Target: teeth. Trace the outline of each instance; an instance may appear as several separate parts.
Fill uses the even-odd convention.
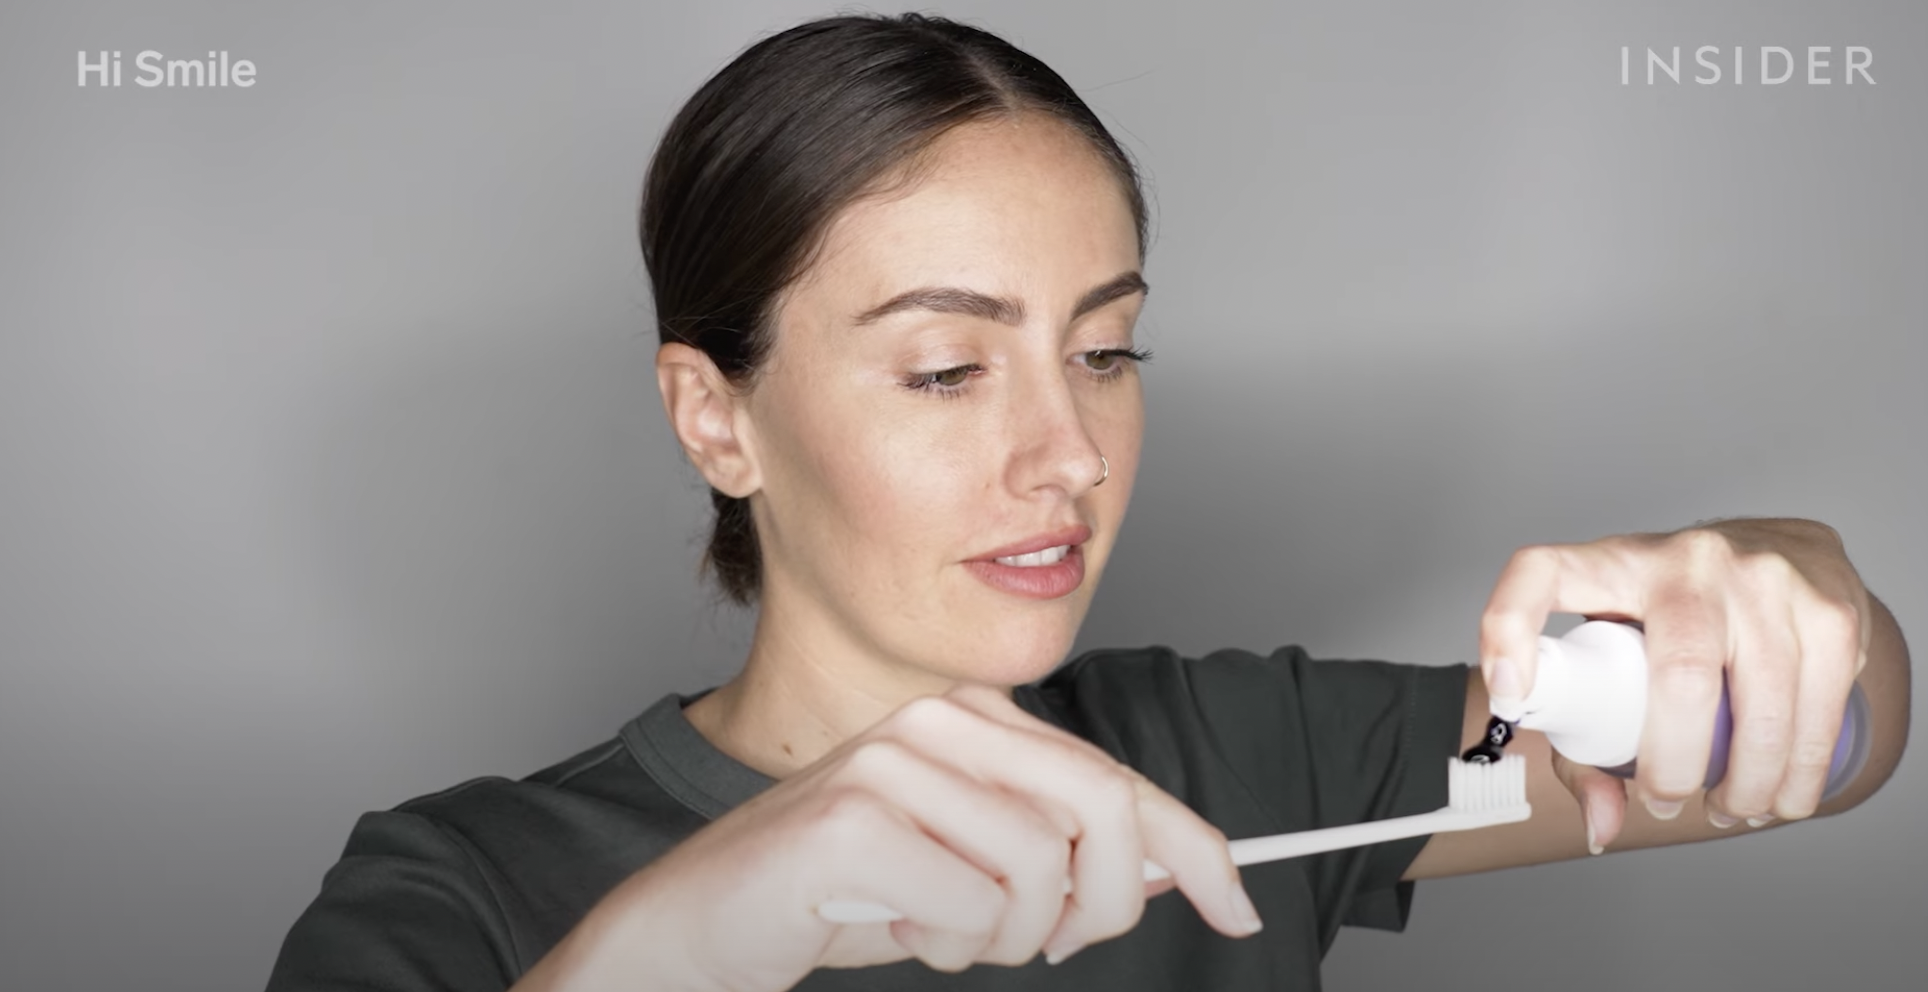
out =
[[[993,559],[999,564],[1018,567],[1037,567],[1055,564],[1063,560],[1068,553],[1069,545],[1048,548],[1041,551],[1020,555]]]

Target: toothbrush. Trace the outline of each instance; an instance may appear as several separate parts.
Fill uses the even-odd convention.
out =
[[[1449,805],[1431,812],[1339,826],[1229,841],[1233,863],[1241,866],[1291,858],[1436,833],[1474,829],[1529,819],[1532,809],[1526,798],[1526,757],[1514,754],[1490,763],[1468,762],[1456,757],[1448,759]],[[817,913],[829,922],[842,924],[888,922],[903,918],[900,914],[879,904],[850,900],[831,900],[818,905]],[[1147,860],[1143,875],[1147,882],[1167,879],[1170,872]]]

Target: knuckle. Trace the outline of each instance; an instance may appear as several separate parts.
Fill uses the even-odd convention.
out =
[[[1034,836],[1017,850],[1010,853],[1007,871],[1012,880],[1023,879],[1039,890],[1055,893],[1062,887],[1072,855],[1072,844],[1069,838],[1041,825],[1033,829]]]
[[[1480,617],[1480,632],[1482,639],[1490,643],[1497,642],[1517,634],[1523,626],[1523,620],[1510,610],[1489,610]]]
[[[1692,703],[1705,703],[1711,705],[1718,699],[1724,682],[1723,668],[1718,664],[1707,663],[1704,656],[1697,658],[1690,655],[1670,652],[1668,657],[1654,659],[1652,678],[1660,683],[1668,696]]]
[[[936,971],[953,974],[960,973],[968,969],[976,960],[976,956],[967,949],[959,940],[938,941],[935,947],[928,946],[919,953],[919,957],[927,966]]]
[[[1141,898],[1098,907],[1087,907],[1080,917],[1078,930],[1089,937],[1089,942],[1110,939],[1124,934],[1134,929],[1142,919],[1145,903]]]
[[[1501,583],[1524,581],[1532,577],[1550,575],[1558,572],[1561,562],[1561,552],[1556,546],[1545,544],[1535,544],[1518,547],[1511,554],[1501,572]]]
[[[900,742],[886,738],[879,738],[865,741],[852,749],[843,761],[847,772],[858,780],[877,781],[902,770],[915,760],[909,748]]]
[[[956,706],[964,704],[977,705],[994,705],[1002,703],[1008,706],[1014,706],[1004,694],[982,684],[962,681],[940,696],[930,698]]]
[[[1028,953],[1014,944],[993,945],[992,949],[978,959],[981,963],[1012,967],[1017,967],[1026,964],[1034,957],[1036,953]]]
[[[1792,586],[1799,573],[1785,556],[1776,552],[1754,552],[1746,555],[1737,563],[1738,567],[1757,588],[1770,589],[1777,587],[1784,588]]]
[[[823,850],[828,860],[839,861],[848,858],[863,858],[876,843],[880,832],[889,829],[889,817],[880,798],[867,790],[853,787],[842,787],[829,789],[816,816],[810,819],[809,830],[812,840],[808,847]]]
[[[1090,780],[1089,786],[1093,800],[1108,815],[1124,815],[1134,811],[1138,800],[1139,781],[1122,771],[1113,763],[1114,767]]]
[[[1790,765],[1799,772],[1826,772],[1831,766],[1835,749],[1835,742],[1815,739],[1806,739],[1795,742],[1790,757]]]
[[[1751,713],[1739,721],[1736,731],[1737,742],[1744,748],[1753,751],[1779,751],[1785,748],[1793,727],[1793,715],[1778,708],[1764,712]]]
[[[1812,817],[1818,809],[1818,795],[1817,797],[1798,799],[1783,799],[1777,803],[1772,811],[1778,819],[1791,822]]]
[[[919,941],[915,952],[918,958],[939,971],[958,972],[1003,950],[992,945],[1008,906],[1008,896],[1001,887],[987,878],[983,878],[955,894],[957,914],[952,923],[943,927],[919,926],[925,939]]]
[[[1509,558],[1509,569],[1536,571],[1557,566],[1559,552],[1553,546],[1544,544],[1535,544],[1518,547]]]
[[[1734,554],[1733,546],[1727,537],[1718,531],[1706,528],[1691,528],[1677,533],[1670,542],[1676,551],[1692,566],[1705,567],[1729,562]]]
[[[1004,930],[997,937],[989,940],[976,957],[978,962],[1007,966],[1022,966],[1037,955],[1036,938],[1028,938],[1016,931]]]
[[[1691,770],[1683,771],[1677,767],[1656,771],[1651,782],[1642,788],[1643,794],[1648,797],[1672,802],[1685,800],[1701,790],[1704,784],[1704,773],[1698,773]]]
[[[1719,676],[1727,659],[1727,644],[1721,629],[1703,616],[1701,599],[1691,594],[1676,594],[1669,606],[1669,623],[1664,634],[1651,633],[1646,643],[1650,661],[1656,678],[1708,679],[1718,690]],[[1648,627],[1652,632],[1657,621]]]
[[[1854,654],[1859,652],[1862,618],[1859,610],[1853,603],[1837,599],[1828,599],[1817,605],[1813,612],[1811,622],[1816,627],[1820,637],[1833,642],[1832,647],[1850,649]]]
[[[863,830],[873,827],[880,821],[883,812],[880,798],[869,790],[852,785],[843,785],[826,788],[817,821],[829,825],[839,833],[861,834]]]
[[[1732,816],[1745,819],[1759,816],[1770,811],[1772,803],[1771,797],[1764,795],[1753,795],[1737,791],[1721,802],[1719,807]]]
[[[897,726],[921,729],[942,725],[955,717],[959,709],[959,703],[942,696],[922,696],[903,704],[892,714],[891,722]]]
[[[987,877],[980,877],[971,887],[973,895],[967,914],[970,922],[962,933],[968,936],[988,942],[997,930],[1009,907],[1010,894],[1003,886]]]

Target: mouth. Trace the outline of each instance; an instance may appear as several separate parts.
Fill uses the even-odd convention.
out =
[[[1079,524],[1035,535],[1029,538],[988,552],[972,560],[1016,567],[1041,567],[1056,564],[1064,559],[1070,550],[1089,541],[1092,535],[1091,527]]]
[[[1091,537],[1090,528],[1081,525],[1037,536],[964,563],[968,571],[992,588],[1025,599],[1056,599],[1068,595],[1081,586],[1085,575],[1084,545]]]
[[[1054,546],[1040,551],[1011,556],[992,558],[993,563],[1010,567],[1027,568],[1054,565],[1063,560],[1068,554],[1072,546],[1067,544]]]

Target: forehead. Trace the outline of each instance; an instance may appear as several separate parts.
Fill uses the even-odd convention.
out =
[[[844,319],[904,289],[929,284],[962,285],[988,291],[1044,296],[1051,310],[1059,309],[1059,293],[1082,293],[1093,284],[1138,266],[1137,227],[1120,180],[1085,138],[1061,124],[1032,117],[965,125],[942,136],[920,159],[909,183],[887,185],[883,193],[862,197],[845,208],[829,226],[818,261],[799,283],[792,302],[817,319]]]

